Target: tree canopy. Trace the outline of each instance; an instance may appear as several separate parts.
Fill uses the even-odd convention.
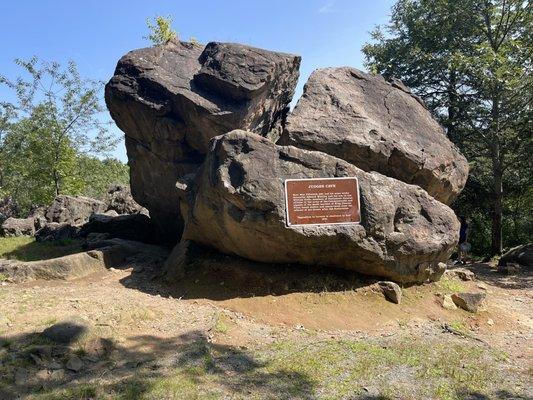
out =
[[[127,167],[116,160],[106,159],[118,141],[109,132],[109,123],[101,115],[104,110],[101,101],[102,82],[81,78],[73,61],[64,67],[55,62],[43,62],[34,57],[28,60],[15,60],[26,75],[12,80],[0,75],[0,84],[12,90],[14,101],[0,103],[0,197],[12,197],[23,213],[33,206],[50,203],[57,194],[83,194],[102,195],[103,183],[94,184],[99,179],[107,180],[109,184],[127,182]],[[107,164],[113,172],[103,170]],[[91,177],[92,173],[100,176]]]
[[[371,71],[402,80],[422,97],[446,129],[450,139],[456,143],[470,162],[471,172],[466,188],[454,206],[458,214],[464,215],[473,221],[471,238],[475,249],[478,253],[500,254],[502,247],[533,240],[532,208],[533,200],[532,180],[533,172],[531,157],[531,106],[533,94],[532,59],[533,20],[530,3],[519,0],[399,0],[393,8],[390,23],[375,30],[372,35],[373,41],[363,47],[367,65]]]

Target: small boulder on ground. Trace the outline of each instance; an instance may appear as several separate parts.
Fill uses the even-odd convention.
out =
[[[1,226],[1,231],[2,235],[7,237],[22,236],[26,235],[30,236],[34,235],[35,231],[34,219],[33,217],[25,218],[16,218],[10,217],[3,222]]]
[[[449,276],[456,277],[464,281],[471,281],[475,280],[475,273],[465,268],[455,268],[451,269],[447,269],[446,274]]]
[[[390,301],[396,304],[400,304],[402,297],[402,291],[399,285],[393,282],[387,281],[379,281],[378,284],[382,291],[385,297]]]
[[[48,209],[46,213],[46,218],[48,222],[65,223],[72,225],[80,225],[88,221],[90,216],[94,214],[102,213],[106,211],[105,203],[99,200],[81,196],[58,195],[54,200],[52,204]]]
[[[449,295],[445,295],[442,297],[442,301],[441,303],[442,307],[449,310],[453,310],[457,309],[457,307],[454,302],[451,296]]]
[[[50,222],[52,223],[47,223],[40,229],[35,233],[35,238],[37,242],[51,241],[58,240],[63,240],[75,238],[79,235],[80,227],[71,225],[68,223],[62,223]]]
[[[504,254],[500,259],[498,265],[501,266],[505,266],[510,263],[514,263],[525,266],[530,269],[533,268],[533,242],[528,244],[519,246],[513,248]]]
[[[456,306],[464,310],[474,313],[478,311],[483,304],[486,297],[486,293],[467,293],[464,292],[460,293],[455,293],[450,296],[452,300]]]
[[[117,215],[124,214],[147,213],[147,210],[141,206],[133,199],[130,188],[124,185],[112,185],[108,190],[105,196],[104,201],[106,205],[106,214],[112,211],[116,211]]]

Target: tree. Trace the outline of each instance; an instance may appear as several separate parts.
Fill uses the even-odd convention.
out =
[[[177,34],[172,28],[172,24],[173,20],[171,16],[163,17],[165,16],[157,16],[152,19],[147,19],[146,23],[148,28],[150,32],[148,36],[143,38],[149,40],[155,45],[159,45],[168,43],[168,42],[177,38]]]
[[[26,210],[30,205],[49,203],[56,195],[64,193],[75,194],[81,193],[85,185],[77,172],[80,155],[105,156],[117,142],[108,131],[109,123],[102,120],[100,114],[104,109],[100,101],[100,92],[103,86],[102,82],[81,78],[74,63],[70,62],[65,69],[60,64],[43,62],[34,57],[29,60],[16,60],[17,64],[25,71],[28,77],[10,80],[0,75],[0,83],[12,90],[16,101],[11,103],[5,102],[1,104],[0,123],[0,169],[1,182],[0,193],[4,196],[13,196]]]
[[[524,205],[524,192],[531,196],[532,164],[527,155],[531,149],[531,9],[528,3],[519,0],[401,0],[393,8],[391,23],[384,28],[379,28],[373,33],[373,42],[363,48],[369,69],[383,74],[400,78],[424,99],[446,129],[450,139],[458,145],[471,164],[471,173],[465,190],[454,206],[458,212],[475,218],[474,236],[476,250],[499,254],[502,250],[502,229],[514,225],[515,231],[507,243],[512,245],[519,237],[531,240],[531,223],[523,224],[523,229],[530,230],[523,235],[517,235],[517,224],[509,224],[504,218],[513,218],[511,210]],[[487,209],[490,209],[490,246],[487,246]],[[516,178],[520,177],[521,187],[516,187]]]

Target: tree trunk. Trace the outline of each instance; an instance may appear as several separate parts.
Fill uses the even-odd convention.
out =
[[[499,96],[495,95],[493,98],[491,114],[492,120],[492,132],[490,145],[493,177],[492,216],[491,239],[491,255],[500,255],[502,252],[502,209],[503,191],[502,180],[503,176],[502,157],[499,139]]]

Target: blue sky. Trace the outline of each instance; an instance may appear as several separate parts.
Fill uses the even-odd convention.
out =
[[[238,42],[263,48],[302,55],[301,73],[296,96],[300,96],[303,85],[312,71],[317,68],[332,66],[347,66],[363,68],[362,45],[369,40],[369,32],[377,25],[388,21],[393,0],[364,1],[360,0],[271,0],[265,1],[243,0],[205,1],[111,0],[77,1],[7,0],[0,3],[0,36],[2,40],[0,55],[0,74],[13,78],[20,74],[13,62],[13,58],[27,58],[35,54],[41,59],[63,62],[74,60],[83,76],[106,81],[112,76],[117,61],[127,51],[149,45],[143,37],[147,35],[146,18],[158,15],[171,15],[174,19],[174,28],[183,40],[193,36],[202,43],[212,41]],[[125,146],[121,143],[113,155],[126,161]],[[0,90],[0,99],[12,99],[2,86]],[[117,134],[121,135],[120,131],[115,127]]]

